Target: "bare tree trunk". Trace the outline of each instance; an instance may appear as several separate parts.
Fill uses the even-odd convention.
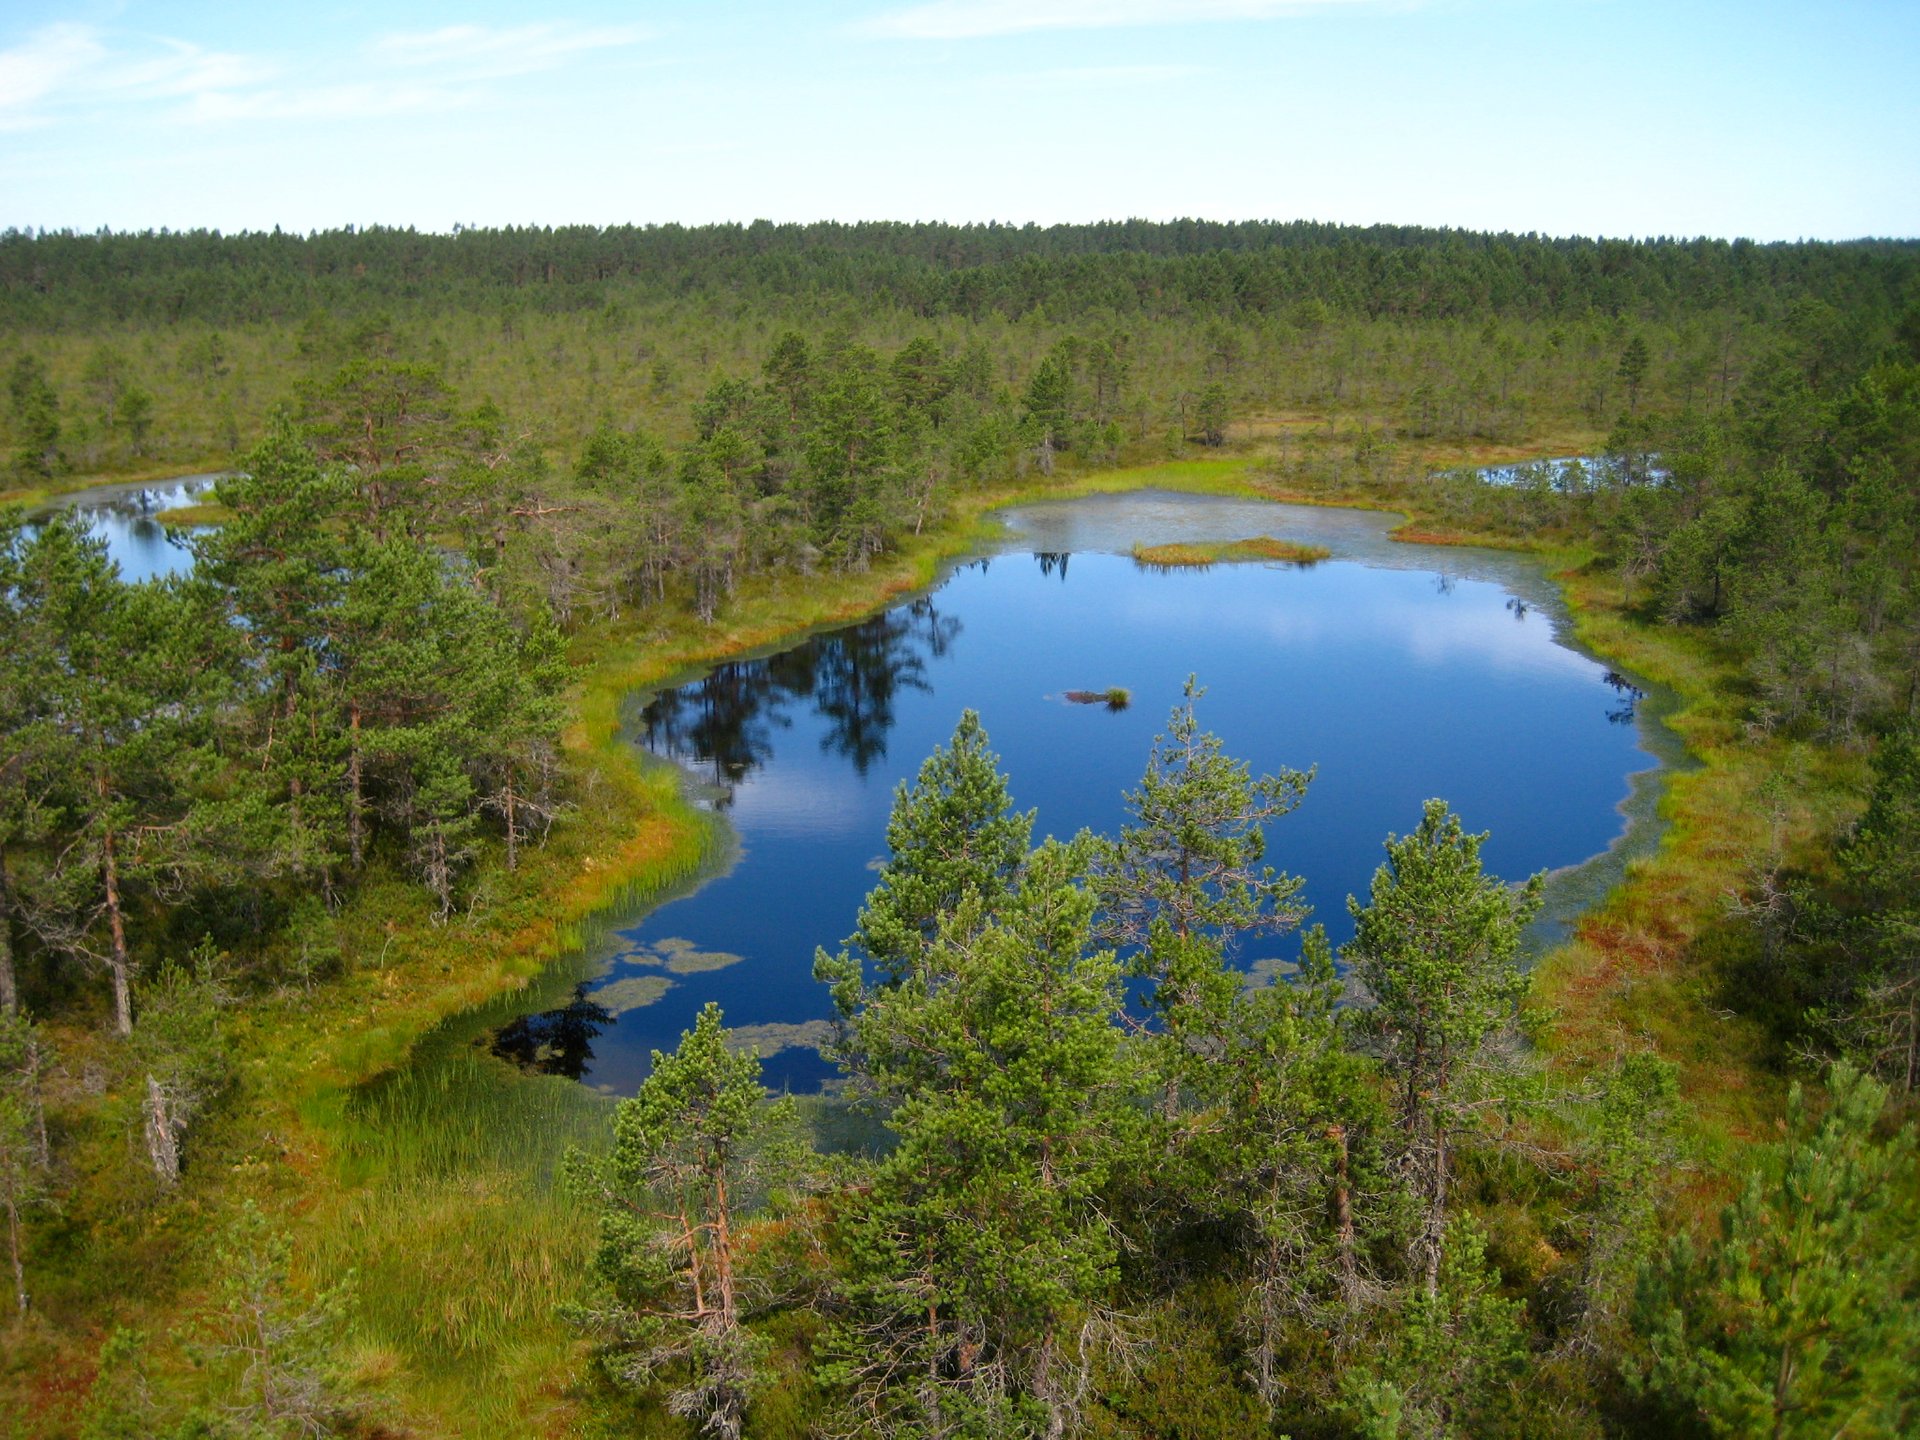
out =
[[[119,877],[115,834],[110,828],[105,835],[103,845],[103,864],[106,904],[109,918],[111,942],[109,965],[112,979],[116,1033],[124,1038],[132,1035],[130,992],[131,961],[126,939],[119,889]]]
[[[1051,1328],[1042,1340],[1036,1369],[1035,1394],[1046,1408],[1045,1440],[1062,1440],[1066,1432],[1067,1417],[1058,1392],[1059,1388],[1055,1374],[1058,1342]]]
[[[1347,1134],[1343,1126],[1337,1124],[1329,1128],[1329,1137],[1336,1141],[1335,1183],[1332,1197],[1337,1249],[1340,1288],[1343,1301],[1349,1313],[1357,1311],[1359,1296],[1355,1234],[1351,1205],[1350,1172],[1350,1152]]]
[[[1426,1294],[1431,1298],[1437,1296],[1446,1222],[1448,1191],[1448,1149],[1444,1127],[1436,1124],[1434,1130],[1427,1210],[1419,1242],[1423,1252]]]
[[[437,901],[436,921],[444,921],[453,911],[452,859],[449,854],[444,823],[436,818],[428,824],[425,842],[417,842],[413,855],[419,866],[420,877]]]
[[[733,1275],[729,1204],[724,1173],[715,1173],[713,1177],[714,1193],[714,1212],[713,1225],[715,1274],[720,1320],[729,1333],[738,1326],[737,1294]]]
[[[5,1197],[5,1208],[7,1213],[11,1260],[16,1292],[17,1313],[20,1320],[24,1321],[28,1311],[28,1294],[25,1286],[24,1271],[21,1249],[21,1229],[19,1213],[15,1198],[10,1187]]]
[[[362,868],[364,857],[364,807],[362,791],[362,759],[360,743],[361,711],[357,703],[350,707],[348,774],[348,798],[347,813],[350,862],[356,873]]]
[[[37,1032],[30,1031],[26,1052],[27,1087],[32,1109],[36,1162],[43,1170],[51,1165],[51,1154],[45,1115],[45,1107],[40,1084],[41,1062],[41,1045]]]
[[[1279,1389],[1275,1371],[1279,1317],[1274,1298],[1275,1277],[1279,1266],[1270,1242],[1263,1263],[1258,1288],[1258,1334],[1254,1356],[1254,1383],[1256,1392],[1263,1403],[1271,1409],[1275,1404]]]
[[[3,861],[0,861],[0,1013],[17,1014],[19,1008],[18,995],[11,939],[11,893],[6,881]]]
[[[146,1098],[144,1106],[146,1136],[151,1163],[163,1185],[170,1186],[177,1182],[180,1169],[178,1147],[167,1098],[156,1077],[149,1074],[146,1083]]]
[[[507,866],[510,872],[517,871],[518,841],[516,802],[512,765],[507,766],[504,800],[505,833],[507,853]]]

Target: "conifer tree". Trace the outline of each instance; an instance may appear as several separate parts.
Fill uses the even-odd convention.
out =
[[[0,1208],[6,1219],[8,1248],[17,1314],[24,1321],[30,1302],[24,1261],[25,1227],[29,1212],[52,1205],[52,1193],[49,1172],[50,1157],[41,1092],[41,1078],[46,1066],[46,1046],[37,1026],[21,1014],[0,1009]]]
[[[748,1330],[746,1321],[777,1292],[778,1243],[753,1244],[745,1234],[750,1211],[771,1185],[795,1177],[802,1152],[792,1100],[770,1103],[761,1084],[758,1058],[730,1050],[719,1006],[709,1002],[671,1055],[655,1050],[651,1075],[616,1111],[614,1148],[603,1161],[569,1156],[569,1186],[601,1207],[595,1271],[604,1293],[577,1317],[600,1333],[610,1372],[625,1383],[645,1387],[664,1373],[678,1377],[669,1408],[696,1421],[703,1433],[729,1440],[742,1436],[749,1401],[766,1380],[767,1341]]]
[[[1140,787],[1125,796],[1131,820],[1116,840],[1101,842],[1095,873],[1102,908],[1097,929],[1104,940],[1125,947],[1129,970],[1153,983],[1151,1005],[1160,1026],[1155,1061],[1164,1092],[1163,1111],[1170,1118],[1177,1112],[1181,1085],[1204,1084],[1208,1059],[1216,1050],[1241,978],[1227,968],[1227,956],[1246,936],[1276,936],[1296,926],[1307,911],[1297,898],[1304,882],[1260,864],[1265,848],[1264,825],[1298,806],[1312,773],[1288,770],[1255,778],[1246,763],[1227,756],[1219,737],[1198,728],[1194,705],[1206,693],[1190,675],[1165,735],[1156,737]]]
[[[1381,1300],[1380,1264],[1405,1229],[1401,1192],[1389,1172],[1386,1142],[1390,1126],[1370,1062],[1350,1048],[1350,1020],[1324,931],[1317,925],[1305,935],[1300,963],[1284,976],[1248,992],[1233,1006],[1221,1049],[1211,1062],[1210,1106],[1194,1117],[1181,1154],[1187,1173],[1172,1165],[1153,1167],[1154,1184],[1183,1189],[1197,1218],[1227,1225],[1250,1379],[1261,1400],[1271,1407],[1299,1380],[1289,1377],[1282,1352],[1289,1336],[1355,1333],[1361,1313]]]
[[[1539,907],[1544,876],[1536,875],[1516,890],[1483,873],[1478,853],[1486,835],[1468,835],[1444,801],[1428,800],[1416,832],[1387,840],[1388,861],[1375,872],[1367,905],[1348,897],[1356,935],[1341,952],[1371,1003],[1361,1023],[1376,1045],[1394,1096],[1400,1162],[1423,1213],[1410,1253],[1430,1296],[1437,1291],[1448,1218],[1452,1151],[1500,1075],[1496,1044],[1510,1029],[1529,980],[1516,965],[1522,934]]]
[[[1920,734],[1909,728],[1882,739],[1873,761],[1874,782],[1866,810],[1839,854],[1842,871],[1861,911],[1852,924],[1854,949],[1860,957],[1847,998],[1827,1016],[1833,1032],[1857,1062],[1907,1094],[1920,1090]]]
[[[252,755],[241,773],[254,782],[228,805],[235,812],[251,800],[269,817],[249,838],[255,873],[266,879],[283,872],[297,877],[325,876],[337,860],[345,816],[337,782],[342,756],[331,663],[347,572],[339,522],[351,489],[339,472],[321,468],[288,420],[280,416],[265,439],[246,456],[239,473],[222,480],[221,502],[235,513],[226,522],[194,536],[197,578],[216,588],[232,624],[222,632],[243,650],[239,663],[248,681],[243,691]]]
[[[850,1198],[845,1224],[851,1248],[847,1319],[830,1338],[827,1376],[845,1395],[854,1422],[881,1434],[1061,1435],[1074,1428],[1113,1318],[1110,1307],[1119,1256],[1101,1193],[1137,1125],[1118,1021],[1121,977],[1110,951],[1089,953],[1094,902],[1084,883],[1091,846],[1084,835],[1066,843],[1048,841],[1030,856],[1015,888],[992,907],[971,889],[937,931],[925,969],[943,978],[936,988],[905,983],[866,1000],[902,1049],[919,1055],[923,1078],[887,1122],[900,1138],[863,1193]]]
[[[49,870],[36,926],[58,949],[102,963],[112,980],[114,1028],[122,1037],[132,1033],[132,988],[136,961],[128,930],[135,892],[189,873],[198,860],[188,824],[196,733],[205,716],[206,686],[218,677],[204,665],[210,645],[189,594],[160,584],[125,585],[100,545],[57,517],[26,547],[17,581],[26,624],[46,656],[48,726],[37,733],[58,758],[50,762],[59,779],[57,861]]]
[[[880,1023],[886,1011],[867,1013],[873,997],[905,986],[924,996],[941,983],[930,964],[935,938],[971,895],[990,910],[1012,885],[1026,857],[1034,814],[1017,812],[976,711],[963,711],[949,746],[936,748],[912,781],[897,785],[886,834],[888,857],[859,914],[855,930],[838,954],[816,951],[815,977],[830,985],[836,1013],[836,1057],[867,1092],[897,1099],[913,1089],[918,1075],[913,1054],[898,1047]]]
[[[1638,1382],[1721,1436],[1799,1437],[1909,1434],[1920,1415],[1920,1319],[1913,1302],[1920,1270],[1912,1244],[1920,1170],[1912,1128],[1880,1141],[1874,1132],[1889,1095],[1883,1084],[1843,1063],[1832,1068],[1824,1114],[1798,1082],[1790,1089],[1786,1139],[1765,1148],[1736,1201],[1722,1213],[1719,1238],[1697,1244],[1682,1234],[1643,1275],[1635,1318],[1650,1354]]]

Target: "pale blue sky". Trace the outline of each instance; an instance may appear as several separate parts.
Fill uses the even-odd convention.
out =
[[[841,0],[836,3],[608,3],[604,0],[252,4],[9,0],[0,16],[0,226],[310,228],[379,223],[445,231],[458,224],[850,219],[1053,221],[1185,216],[1409,223],[1569,234],[1806,237],[1920,236],[1920,2],[1697,0]]]

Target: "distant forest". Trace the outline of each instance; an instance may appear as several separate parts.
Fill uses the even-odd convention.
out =
[[[315,306],[344,310],[419,302],[475,306],[522,294],[534,308],[555,313],[596,307],[616,298],[841,296],[898,307],[924,317],[1108,311],[1117,316],[1285,316],[1303,304],[1350,316],[1428,320],[1484,316],[1574,319],[1593,313],[1665,320],[1717,308],[1759,317],[1811,296],[1846,310],[1893,310],[1920,270],[1920,242],[1768,243],[1700,239],[1588,240],[1408,227],[1183,220],[1066,226],[861,223],[461,228],[449,235],[377,227],[294,234],[5,232],[0,241],[0,317],[10,327],[55,328],[141,321],[235,324],[298,320]]]

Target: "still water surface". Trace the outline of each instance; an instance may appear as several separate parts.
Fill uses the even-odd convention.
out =
[[[1426,797],[1445,796],[1472,829],[1492,831],[1483,856],[1490,871],[1515,879],[1540,869],[1570,872],[1546,939],[1594,890],[1571,872],[1621,839],[1630,791],[1645,797],[1661,729],[1630,682],[1567,644],[1553,591],[1530,562],[1504,554],[1391,544],[1379,515],[1147,492],[1010,510],[998,551],[960,566],[930,593],[860,624],[814,635],[775,655],[726,663],[637,702],[629,719],[634,742],[686,771],[706,803],[723,814],[735,843],[722,874],[621,929],[568,1005],[524,1018],[498,1032],[496,1050],[615,1093],[631,1093],[709,998],[759,1045],[770,1085],[811,1091],[834,1074],[815,1048],[829,1002],[810,972],[815,945],[838,946],[876,875],[892,793],[952,731],[963,707],[979,710],[1019,807],[1037,809],[1036,837],[1088,828],[1111,833],[1190,672],[1206,687],[1199,721],[1257,770],[1317,769],[1303,805],[1268,829],[1270,863],[1307,879],[1306,897],[1337,945],[1352,933],[1345,896],[1365,893],[1385,835],[1414,828]],[[1254,564],[1171,571],[1142,568],[1126,554],[1133,543],[1265,534],[1327,545],[1335,558],[1312,567]],[[1067,703],[1062,692],[1117,686],[1133,692],[1126,711]],[[1242,966],[1297,954],[1297,937],[1247,949]]]
[[[40,514],[67,508],[95,536],[105,542],[109,557],[118,565],[123,580],[135,582],[187,571],[193,562],[186,531],[161,525],[156,517],[164,511],[195,503],[217,484],[218,474],[201,474],[154,482],[121,483],[94,487],[56,497]]]

